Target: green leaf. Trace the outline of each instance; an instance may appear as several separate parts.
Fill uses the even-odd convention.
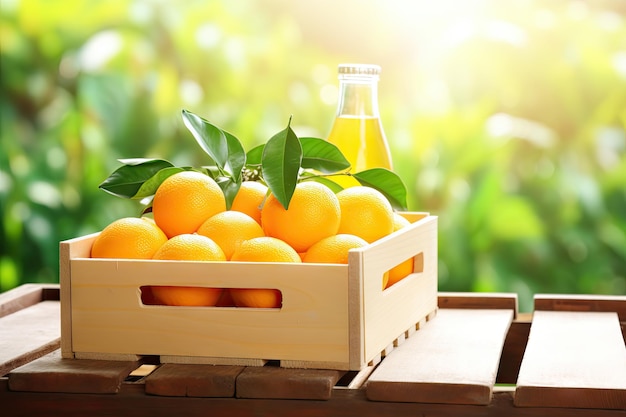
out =
[[[253,148],[247,152],[246,157],[246,163],[249,165],[261,165],[262,157],[265,145],[261,144]]]
[[[241,185],[241,181],[238,181],[230,177],[220,177],[215,180],[222,190],[224,194],[226,202],[226,208],[228,211],[232,207],[232,203],[236,195],[239,190]]]
[[[161,170],[165,168],[174,167],[169,161],[158,159],[123,159],[119,161],[125,164],[117,169],[106,179],[99,185],[99,188],[113,195],[124,198],[133,198],[145,182]]]
[[[297,183],[302,160],[302,147],[300,141],[290,126],[291,118],[286,128],[269,139],[264,148],[261,163],[262,167],[263,177],[268,187],[285,209],[288,209],[289,204]]]
[[[308,176],[306,175],[302,177],[302,181],[314,181],[320,183],[324,185],[330,189],[335,193],[337,193],[345,188],[333,181],[328,178],[314,175]],[[340,175],[342,174],[337,174]]]
[[[225,170],[230,173],[233,178],[239,179],[242,170],[246,162],[246,154],[244,149],[240,141],[233,135],[227,132],[223,131],[226,139],[228,151],[228,159],[225,166]]]
[[[118,159],[118,162],[122,163],[124,165],[129,165],[133,166],[140,165],[148,163],[155,161],[163,161],[163,160],[152,158],[129,158],[127,159]],[[166,161],[164,161],[168,163],[170,162]]]
[[[229,145],[227,141],[226,134],[220,129],[199,116],[184,109],[182,113],[184,124],[192,134],[202,149],[207,153],[220,169],[224,169],[227,164],[229,155]]]
[[[174,167],[169,167],[160,170],[154,175],[143,183],[136,193],[131,199],[141,199],[146,197],[153,196],[158,188],[165,179],[174,174],[185,170],[184,168]]]
[[[391,204],[394,209],[403,210],[407,210],[406,196],[407,192],[406,188],[400,177],[390,170],[383,168],[375,168],[352,174],[358,180],[361,185],[372,187],[384,194]]]
[[[323,139],[310,137],[304,137],[300,139],[302,146],[303,157],[302,158],[302,168],[306,168],[316,170],[325,173],[333,173],[350,168],[350,164],[337,146]]]

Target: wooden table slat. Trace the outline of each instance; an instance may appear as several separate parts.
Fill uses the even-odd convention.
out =
[[[536,311],[543,310],[561,311],[602,312],[616,312],[622,322],[626,322],[626,296],[602,295],[573,295],[551,294],[536,294],[534,297],[534,308]]]
[[[7,374],[11,370],[53,351],[60,347],[60,303],[56,301],[44,301],[26,307],[0,318],[0,376]]]
[[[25,284],[0,294],[0,318],[8,315],[20,310],[36,304],[45,300],[59,300],[58,294],[59,288],[59,284]],[[57,295],[54,297],[55,291]]]
[[[236,378],[243,370],[244,366],[214,365],[190,364],[163,364],[145,379],[145,390],[147,394],[166,396],[193,397],[235,397]]]
[[[504,340],[513,317],[513,310],[484,310],[440,309],[438,316],[417,332],[402,345],[395,350],[382,362],[369,379],[366,388],[369,400],[384,401],[461,404],[486,404],[490,402]]]
[[[297,369],[266,366],[267,367],[246,367],[237,378],[236,397],[241,398],[288,399],[315,400],[328,400],[331,396],[333,388],[344,372],[331,370]]]
[[[514,293],[471,293],[449,292],[439,292],[438,297],[438,308],[466,309],[509,309],[514,311],[514,319],[518,315],[518,296]]]
[[[622,336],[617,314],[601,312],[577,312],[535,311],[531,327],[528,343],[520,369],[515,398],[515,405],[522,407],[572,407],[585,408],[626,409],[626,349]]]
[[[85,393],[110,394],[118,392],[122,381],[128,376],[130,372],[138,367],[138,362],[114,361],[71,359],[61,358],[61,351],[57,350],[49,354],[11,371],[8,380],[9,389],[13,391],[40,392]]]

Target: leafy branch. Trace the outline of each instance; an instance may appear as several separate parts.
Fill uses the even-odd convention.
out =
[[[161,183],[169,176],[184,170],[196,170],[211,176],[223,190],[229,208],[243,181],[254,180],[264,182],[284,207],[288,207],[297,183],[303,181],[317,181],[337,192],[343,188],[331,178],[341,175],[354,177],[360,184],[374,188],[383,193],[395,209],[406,210],[406,188],[399,176],[392,171],[382,168],[375,168],[353,173],[349,172],[350,164],[338,148],[324,139],[309,137],[299,138],[291,128],[291,117],[285,129],[270,138],[265,144],[252,148],[246,153],[239,139],[191,112],[183,109],[182,116],[184,124],[210,159],[209,164],[200,168],[188,167],[177,167],[163,159],[120,159],[122,165],[100,184],[99,188],[115,196],[132,199],[143,199],[152,197]]]

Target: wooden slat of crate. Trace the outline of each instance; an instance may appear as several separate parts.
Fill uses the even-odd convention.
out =
[[[331,370],[314,370],[271,367],[246,367],[237,378],[236,394],[238,398],[288,399],[311,400],[328,400],[331,396],[333,388],[339,379],[344,373],[339,371]]]
[[[344,278],[348,267],[343,265],[261,263],[253,266],[246,263],[216,263],[207,268],[205,263],[181,261],[157,263],[150,261],[95,259],[73,259],[72,264],[72,316],[66,328],[71,329],[71,348],[76,354],[94,352],[118,354],[121,348],[130,353],[171,356],[204,357],[246,358],[259,359],[290,359],[297,360],[303,356],[330,366],[347,367],[348,351],[347,283]],[[282,309],[251,309],[147,306],[141,304],[139,288],[144,285],[170,285],[173,277],[177,277],[181,285],[256,288],[279,288],[283,294]],[[213,330],[206,332],[206,323],[210,323]],[[237,276],[237,282],[229,281],[229,276]],[[320,292],[320,288],[332,288],[333,291]],[[318,325],[314,333],[309,327]]]
[[[138,367],[138,362],[67,359],[61,358],[61,351],[57,350],[51,353],[13,370],[9,375],[8,388],[13,391],[44,392],[85,393],[109,394],[118,392],[120,385],[130,372]]]
[[[245,367],[239,366],[215,365],[187,364],[165,364],[145,378],[145,392],[152,395],[190,397],[234,397],[237,377]]]
[[[504,340],[513,317],[513,310],[486,310],[440,309],[437,317],[430,322],[389,355],[372,374],[366,386],[367,398],[378,401],[415,402],[458,404],[489,404]]]
[[[359,296],[350,298],[351,356],[352,369],[362,369],[370,362],[375,363],[384,351],[385,355],[396,341],[412,331],[417,324],[433,314],[437,308],[437,231],[438,219],[435,215],[421,220],[422,224],[420,228],[414,230],[407,228],[402,229],[373,243],[366,248],[361,248],[351,251],[349,258],[350,264],[356,266],[351,272],[357,272],[355,277],[362,276],[361,280],[350,277],[351,293]],[[414,255],[414,272],[385,291],[381,291],[381,280],[384,272]]]
[[[617,313],[599,312],[569,312],[535,311],[527,346],[520,370],[515,397],[515,405],[525,407],[574,407],[579,408],[626,409],[626,350],[621,333]]]
[[[19,310],[0,318],[0,376],[4,375],[13,369],[18,367],[59,348],[60,344],[60,324],[59,319],[60,305],[59,301],[43,301]]]

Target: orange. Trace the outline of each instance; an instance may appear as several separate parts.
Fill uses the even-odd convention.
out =
[[[286,243],[278,239],[270,237],[260,237],[244,241],[234,253],[230,261],[263,262],[289,262],[300,263],[301,259],[297,252]],[[279,290],[270,289],[230,288],[230,294],[235,304],[240,307],[267,308],[280,308],[282,301],[282,296]]]
[[[246,214],[253,218],[260,226],[261,223],[261,207],[266,196],[267,195],[268,187],[261,183],[256,181],[243,181],[231,205],[231,210],[241,212]]]
[[[199,228],[197,232],[200,235],[206,236],[210,238],[218,244],[224,252],[227,260],[231,258],[233,253],[236,249],[243,241],[258,237],[264,236],[264,233],[260,225],[252,218],[248,215],[238,211],[224,211],[213,216],[206,220]]]
[[[224,253],[218,245],[208,237],[195,234],[182,234],[169,239],[156,253],[153,259],[165,260],[221,261],[226,261]],[[152,286],[151,290],[156,304],[175,306],[214,306],[222,294],[223,288],[194,287],[182,286]]]
[[[96,258],[120,258],[143,259],[151,259],[156,251],[168,240],[165,234],[151,219],[145,218],[128,217],[116,220],[104,228],[94,241],[91,251],[91,257]]]
[[[199,226],[207,219],[213,215],[226,210],[225,198],[221,189],[213,179],[207,175],[193,171],[184,171],[175,174],[165,179],[156,191],[153,201],[152,209],[155,222],[165,233],[170,238],[182,234],[196,232]]]
[[[383,194],[373,188],[364,186],[355,186],[340,191],[337,195],[341,210],[341,222],[337,233],[356,235],[371,243],[393,232],[393,211],[389,202]]]
[[[218,244],[208,237],[197,234],[183,234],[170,238],[167,242],[163,244],[155,254],[153,259],[164,260],[182,260],[205,261],[225,261],[226,259],[223,251]]]
[[[308,263],[329,263],[348,264],[348,250],[362,247],[368,244],[365,240],[355,235],[343,234],[339,234],[322,239],[311,247],[303,257],[303,262]]]
[[[273,237],[264,236],[247,240],[241,243],[237,249],[233,254],[231,258],[232,261],[261,262],[293,262],[300,263],[301,259],[297,252],[289,245],[285,242]]]
[[[394,284],[398,282],[413,272],[414,265],[413,258],[409,258],[388,271],[388,281],[384,287],[387,288]],[[407,219],[398,214],[399,213],[394,212],[394,232],[398,230],[411,224]]]
[[[287,211],[272,193],[266,200],[262,210],[262,226],[266,235],[278,238],[286,242],[298,252],[304,252],[316,242],[326,237],[337,234],[341,215],[339,203],[336,195],[327,187],[316,182],[309,181],[297,184]]]

